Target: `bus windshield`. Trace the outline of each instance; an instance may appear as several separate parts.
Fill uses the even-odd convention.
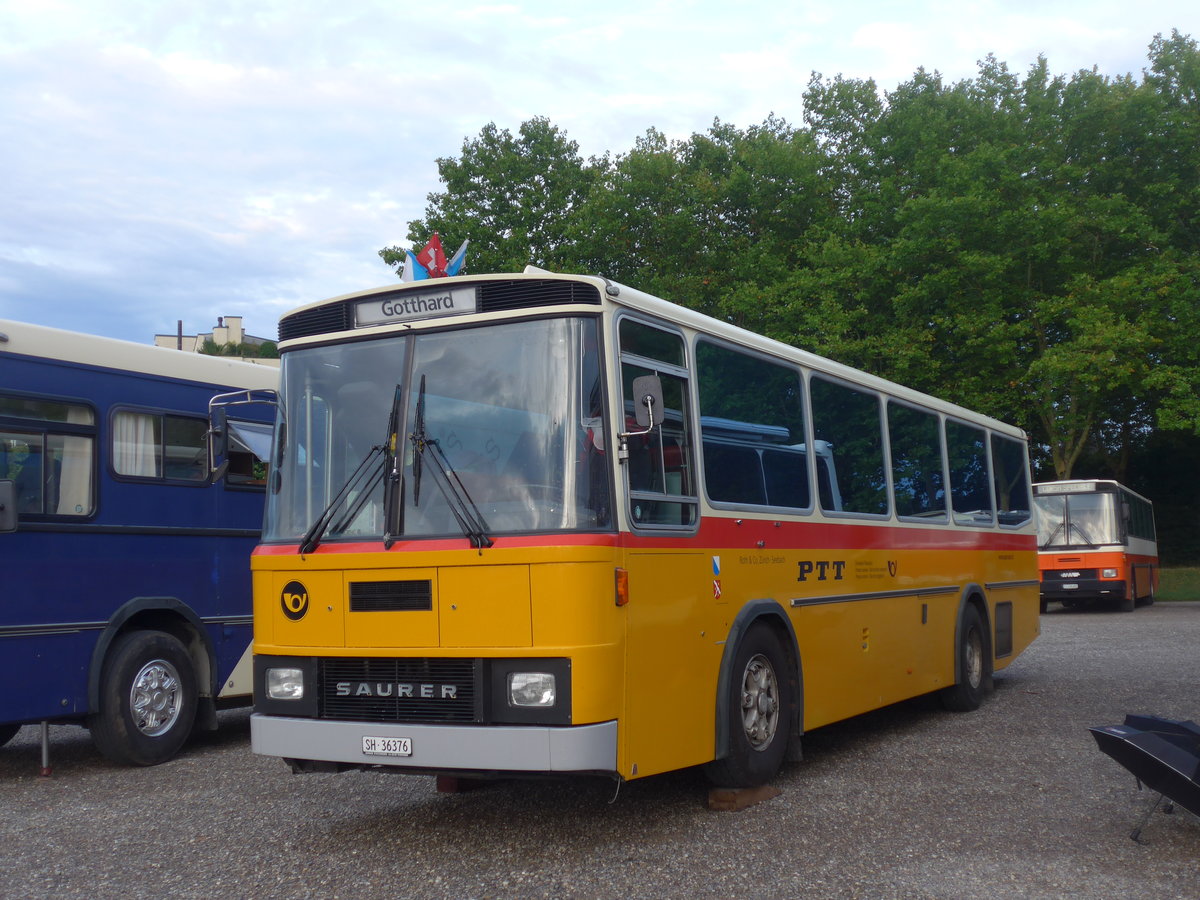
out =
[[[265,540],[296,540],[324,515],[323,539],[415,538],[460,535],[466,531],[456,510],[471,508],[490,534],[573,530],[605,530],[611,527],[610,481],[605,458],[605,425],[596,318],[571,317],[488,325],[433,332],[410,332],[339,345],[301,348],[284,353],[280,418],[275,455],[278,464],[269,493],[264,535]],[[401,482],[386,505],[384,485],[393,462]],[[423,445],[432,444],[449,477],[433,472]],[[395,397],[405,406],[396,412],[399,428],[394,449],[388,441]],[[415,427],[423,433],[420,442],[411,439]]]
[[[1122,544],[1116,511],[1116,495],[1112,493],[1040,494],[1035,499],[1038,528],[1038,543],[1040,548],[1059,547],[1093,547],[1104,544]]]

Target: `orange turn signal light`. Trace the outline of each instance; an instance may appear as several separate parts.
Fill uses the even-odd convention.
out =
[[[625,606],[629,601],[629,589],[628,572],[623,568],[615,568],[615,600],[616,606],[621,607]]]

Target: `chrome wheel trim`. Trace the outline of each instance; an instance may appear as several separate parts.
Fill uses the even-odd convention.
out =
[[[977,629],[972,629],[967,636],[964,657],[965,672],[964,673],[965,679],[971,688],[977,688],[982,684],[984,666],[982,637]]]
[[[778,729],[780,709],[780,687],[776,673],[768,658],[762,654],[757,654],[748,660],[743,675],[741,697],[741,709],[743,729],[747,740],[753,750],[761,750],[770,745]]]
[[[165,659],[154,659],[144,664],[133,679],[130,691],[130,714],[134,725],[140,733],[148,737],[158,737],[170,731],[179,718],[184,700],[180,675],[176,668]]]

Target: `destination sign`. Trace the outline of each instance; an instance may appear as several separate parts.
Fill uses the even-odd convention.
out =
[[[1097,482],[1067,482],[1065,483],[1043,483],[1035,486],[1035,492],[1039,495],[1081,493],[1090,493],[1098,490]]]
[[[452,287],[448,286],[440,290],[430,289],[414,292],[391,294],[358,302],[355,306],[355,317],[356,327],[362,327],[454,315],[463,315],[478,312],[476,288],[462,286]]]

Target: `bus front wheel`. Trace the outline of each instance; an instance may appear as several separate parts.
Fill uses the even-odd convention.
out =
[[[103,667],[98,709],[89,718],[88,724],[95,744],[106,757],[118,763],[144,766],[155,765],[171,759],[179,750],[190,733],[195,716],[197,703],[196,679],[191,661],[182,643],[170,634],[154,631],[136,631],[123,636],[116,641]]]
[[[756,624],[749,630],[739,645],[732,667],[728,702],[729,751],[727,756],[708,764],[706,774],[715,785],[731,788],[753,787],[768,783],[778,772],[784,759],[789,738],[792,704],[792,685],[785,653],[777,633],[765,624]]]
[[[21,724],[4,724],[0,726],[0,747],[4,746],[17,734],[21,727]]]
[[[955,684],[943,690],[940,696],[943,706],[954,711],[969,711],[977,709],[981,705],[987,686],[990,670],[982,621],[976,606],[968,605],[963,612],[960,630],[957,639],[956,656],[957,680]]]

